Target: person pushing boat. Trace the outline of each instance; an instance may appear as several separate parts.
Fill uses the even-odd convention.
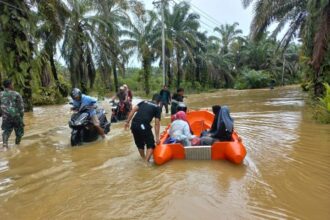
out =
[[[156,144],[160,144],[159,135],[160,131],[160,127],[161,111],[159,106],[160,98],[159,94],[154,94],[152,100],[153,101],[141,101],[138,105],[133,107],[132,111],[129,113],[128,118],[125,124],[125,130],[127,130],[130,126],[133,137],[140,154],[140,156],[148,162],[149,161],[155,147],[155,143],[154,136],[152,132],[152,127],[150,124],[153,118],[155,118],[155,123],[154,128],[155,130]],[[147,149],[146,155],[145,152],[145,144]],[[131,119],[132,120],[131,127],[130,125]]]

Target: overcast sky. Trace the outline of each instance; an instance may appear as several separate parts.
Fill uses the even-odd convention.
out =
[[[228,23],[228,24],[232,24],[235,22],[239,22],[239,27],[243,32],[244,36],[249,34],[250,21],[251,23],[253,13],[252,12],[252,7],[244,9],[242,5],[241,0],[187,0],[187,2],[191,3],[191,11],[197,13],[201,16],[201,27],[211,33],[215,26]],[[152,3],[155,0],[143,0],[147,8],[152,10],[155,9]],[[171,0],[169,4],[173,4],[181,2],[183,0]]]

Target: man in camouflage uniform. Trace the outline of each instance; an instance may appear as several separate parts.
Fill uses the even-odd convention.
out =
[[[24,108],[23,99],[19,93],[13,90],[13,85],[11,80],[6,80],[3,82],[4,90],[0,94],[0,116],[2,116],[2,125],[3,135],[2,133],[3,141],[3,147],[8,147],[8,140],[14,128],[16,136],[15,144],[19,144],[24,134],[24,122],[23,124]]]

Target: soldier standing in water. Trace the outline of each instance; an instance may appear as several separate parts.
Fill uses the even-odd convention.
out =
[[[14,91],[14,88],[11,80],[6,80],[3,82],[4,90],[0,94],[0,114],[2,117],[2,125],[3,135],[2,133],[3,141],[3,147],[8,149],[8,140],[13,130],[15,131],[16,139],[15,144],[19,145],[24,134],[24,125],[23,121],[24,111],[24,105],[23,100],[21,96],[18,92]]]

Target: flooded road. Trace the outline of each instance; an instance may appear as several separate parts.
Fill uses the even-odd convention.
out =
[[[242,165],[238,166],[225,161],[171,161],[162,166],[148,165],[141,161],[131,134],[123,129],[123,123],[113,124],[106,140],[102,140],[74,148],[70,148],[70,128],[66,125],[71,114],[69,105],[41,107],[36,107],[33,113],[27,113],[25,118],[26,134],[19,147],[12,145],[8,151],[0,153],[0,219],[172,219],[326,219],[330,219],[330,125],[320,125],[312,121],[305,103],[306,95],[302,93],[298,87],[285,87],[272,90],[223,91],[207,94],[189,95],[187,101],[189,109],[210,108],[213,104],[228,105],[235,120],[235,128],[243,139],[248,154]],[[162,119],[162,130],[169,121],[169,116]],[[111,107],[104,101],[102,105],[109,111]]]

